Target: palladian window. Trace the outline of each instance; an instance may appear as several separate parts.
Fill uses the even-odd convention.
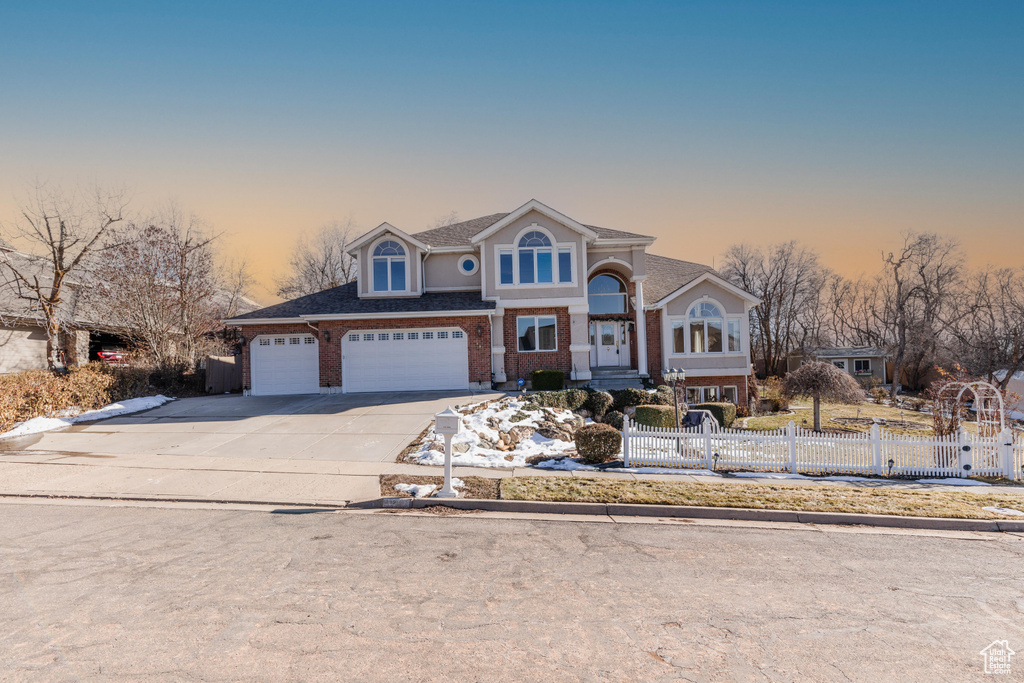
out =
[[[571,247],[560,247],[554,244],[548,235],[538,230],[532,230],[525,233],[513,248],[501,249],[498,254],[499,281],[502,285],[525,284],[571,284],[573,280],[573,253]]]
[[[398,242],[391,240],[386,240],[377,245],[373,252],[372,267],[373,291],[377,292],[398,291],[406,291],[407,285],[406,253],[404,249]]]
[[[726,320],[717,306],[709,302],[699,302],[690,309],[686,321],[675,321],[672,326],[673,342],[673,353],[708,353],[736,352],[741,350],[741,335],[740,320],[736,318]]]

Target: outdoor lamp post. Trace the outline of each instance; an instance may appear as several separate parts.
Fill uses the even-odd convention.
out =
[[[444,484],[441,490],[437,493],[437,497],[456,497],[457,493],[452,486],[452,437],[461,431],[462,422],[459,414],[450,407],[448,409],[435,415],[435,432],[444,436],[445,445]]]
[[[680,368],[670,368],[663,371],[662,375],[666,381],[670,382],[673,389],[673,393],[675,413],[675,427],[678,432],[680,429],[680,419],[678,397],[677,388],[678,382],[685,380],[685,370]]]

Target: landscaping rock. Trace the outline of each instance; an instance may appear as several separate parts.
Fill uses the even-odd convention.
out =
[[[498,430],[501,424],[501,420],[499,418],[492,416],[487,419],[488,425],[493,429]]]
[[[573,442],[573,437],[561,429],[546,427],[541,427],[536,430],[536,433],[546,438],[568,442]]]
[[[590,410],[584,409],[580,409],[576,411],[575,410],[575,414],[585,419],[588,418],[593,418],[593,414]]]
[[[531,427],[524,425],[518,425],[513,427],[509,430],[508,435],[512,444],[516,445],[528,439],[533,435],[535,430]]]
[[[452,443],[452,448],[453,452],[460,453],[466,453],[470,450],[471,446],[469,443],[463,442]],[[443,446],[442,449],[443,452]]]

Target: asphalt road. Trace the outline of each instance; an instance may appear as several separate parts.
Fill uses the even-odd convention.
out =
[[[923,532],[874,532],[835,528],[772,529],[731,526],[498,519],[477,514],[445,517],[392,513],[354,514],[9,504],[0,505],[0,679],[7,681],[96,681],[584,680],[959,681],[984,679],[979,651],[997,638],[1024,653],[1024,537],[1018,535]],[[1023,653],[1014,673],[1024,675]]]

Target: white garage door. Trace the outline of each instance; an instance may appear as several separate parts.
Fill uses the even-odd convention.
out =
[[[342,343],[343,367],[342,383],[344,392],[359,392],[468,389],[468,346],[464,331],[460,329],[440,328],[434,329],[354,331],[347,333]]]
[[[318,341],[315,336],[304,334],[259,336],[251,342],[251,359],[252,395],[319,394],[319,360]]]

